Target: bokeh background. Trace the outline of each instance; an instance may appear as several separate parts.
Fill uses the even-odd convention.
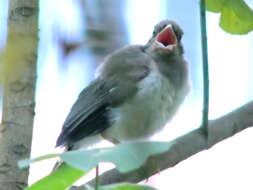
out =
[[[185,50],[185,58],[189,63],[191,91],[177,115],[162,132],[154,136],[152,140],[171,140],[199,126],[201,121],[202,107],[202,79],[199,7],[198,0],[181,0],[177,1],[167,0],[77,0],[73,1],[65,0],[41,0],[39,17],[40,39],[38,54],[38,75],[36,97],[36,114],[34,124],[34,134],[32,152],[32,157],[62,151],[54,148],[55,142],[60,132],[63,122],[79,93],[94,77],[94,71],[105,55],[120,47],[129,44],[145,44],[151,35],[155,24],[161,20],[167,18],[175,20],[180,24],[184,31],[183,42]],[[250,172],[253,172],[253,155],[252,146],[253,129],[248,129],[232,138],[220,143],[209,150],[197,154],[176,166],[165,171],[149,179],[148,183],[162,190],[171,189],[233,189],[252,189],[253,185]],[[208,44],[210,76],[210,118],[214,119],[227,113],[253,99],[253,33],[246,35],[231,35],[225,32],[218,26],[220,14],[208,13],[207,18]],[[34,182],[50,172],[55,162],[46,161],[31,167],[30,183]],[[7,32],[7,24],[6,20],[8,1],[0,0],[0,48],[4,48]],[[66,44],[81,44],[70,52],[66,51]],[[248,6],[253,7],[253,1],[247,0]],[[107,142],[99,146],[108,146]]]

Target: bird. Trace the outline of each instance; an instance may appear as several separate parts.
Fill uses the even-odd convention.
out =
[[[64,147],[68,150],[76,150],[89,147],[99,142],[104,139],[114,144],[147,140],[155,134],[163,129],[165,125],[176,113],[186,96],[189,90],[188,73],[188,64],[184,57],[184,50],[181,40],[183,35],[183,31],[175,21],[165,19],[155,25],[152,36],[145,45],[129,45],[121,48],[108,55],[98,67],[96,71],[96,77],[87,87],[82,90],[72,107],[64,123],[60,134],[56,143],[56,147]]]

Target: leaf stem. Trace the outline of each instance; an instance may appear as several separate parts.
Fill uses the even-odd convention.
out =
[[[206,13],[205,0],[200,0],[200,12],[201,30],[201,38],[202,48],[203,74],[203,107],[202,124],[201,126],[205,134],[208,136],[208,121],[209,103],[209,80],[208,61],[208,54],[207,43],[206,24]]]

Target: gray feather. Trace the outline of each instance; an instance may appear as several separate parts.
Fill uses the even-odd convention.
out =
[[[141,46],[137,46],[133,48],[126,47],[124,51],[113,54],[106,59],[101,75],[86,88],[81,92],[77,100],[71,109],[69,114],[64,122],[62,131],[57,141],[57,146],[67,144],[69,145],[87,136],[96,134],[109,127],[109,121],[104,121],[106,117],[111,117],[108,115],[102,115],[111,108],[122,104],[136,93],[138,82],[147,76],[149,72],[149,69],[147,65],[148,61],[148,56],[144,59],[140,59],[140,53],[145,55],[142,51]],[[103,123],[97,123],[98,127],[88,121],[96,117],[96,123],[99,119],[103,119]],[[79,132],[78,139],[71,138],[71,135],[78,134]],[[119,59],[123,56],[128,58],[126,59]],[[85,123],[89,123],[89,125],[84,125]],[[138,52],[133,54],[132,51]],[[136,56],[128,56],[130,55],[134,55]],[[133,67],[133,62],[135,63]]]

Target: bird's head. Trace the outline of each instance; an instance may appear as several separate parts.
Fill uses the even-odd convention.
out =
[[[156,25],[154,29],[153,34],[151,38],[147,44],[146,47],[152,51],[155,50],[157,53],[157,51],[161,53],[169,54],[176,51],[176,52],[183,53],[183,49],[181,43],[181,39],[183,35],[183,32],[179,25],[174,22],[175,21],[167,20],[163,20]]]

